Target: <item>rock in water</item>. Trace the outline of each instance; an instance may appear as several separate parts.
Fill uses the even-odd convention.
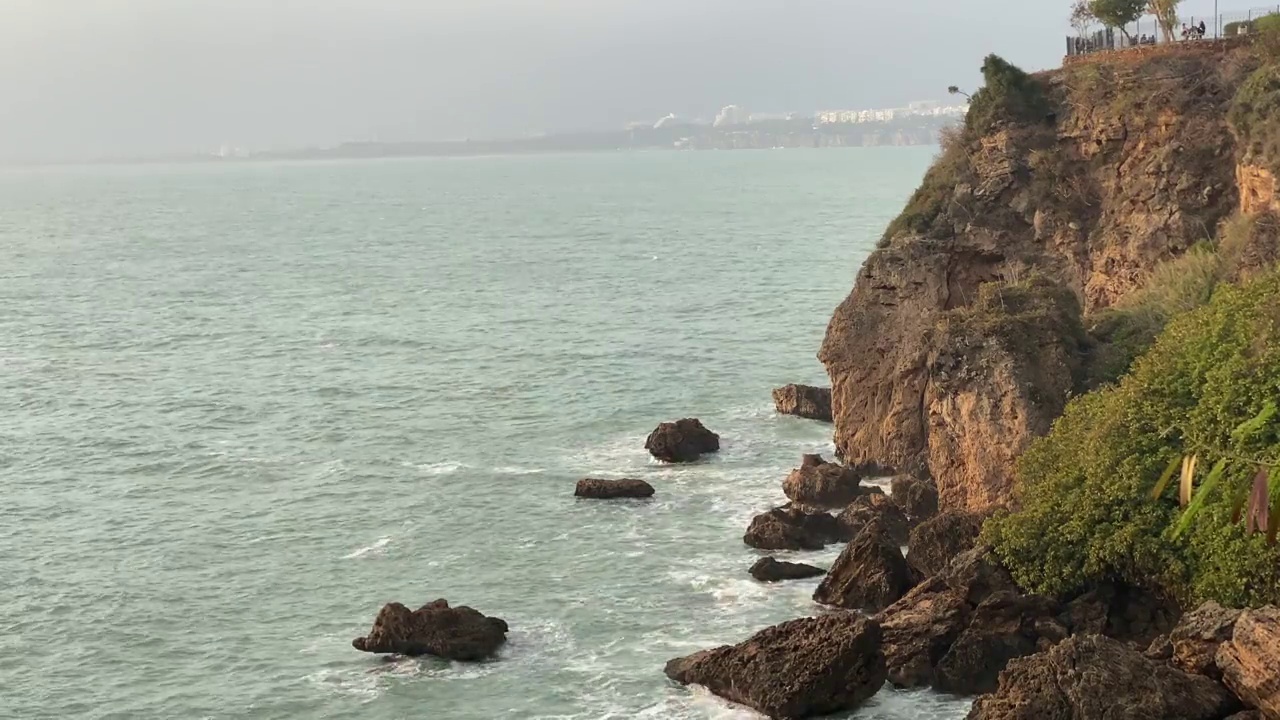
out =
[[[864,528],[845,548],[813,595],[815,602],[851,609],[880,611],[900,598],[912,587],[912,572],[903,557],[899,546],[891,540],[880,522],[873,522]]]
[[[873,492],[882,492],[877,488],[865,488],[861,486],[861,476],[854,468],[836,463],[827,462],[818,454],[803,455],[801,466],[791,471],[783,483],[783,491],[790,500],[809,507],[828,509],[842,509],[861,495]]]
[[[853,709],[875,694],[885,682],[885,663],[880,649],[881,635],[878,623],[855,613],[836,613],[817,617],[794,620],[764,629],[742,643],[703,651],[667,662],[666,675],[678,683],[701,685],[722,698],[751,707],[771,718],[786,720],[819,716]]]
[[[831,401],[831,389],[827,388],[790,384],[783,387],[774,389],[772,395],[777,413],[792,415],[804,418],[828,422],[832,422]]]
[[[673,463],[694,462],[703,453],[711,453],[719,451],[719,436],[706,428],[698,419],[687,418],[672,422],[661,423],[647,438],[645,448],[653,457],[665,462]]]
[[[908,543],[908,562],[921,578],[927,578],[942,570],[954,557],[974,547],[986,515],[962,511],[948,511],[935,516],[912,530]]]
[[[1137,720],[1214,720],[1225,717],[1238,707],[1237,701],[1217,682],[1202,676],[1189,675],[1173,667],[1152,661],[1118,641],[1096,635],[1073,637],[1044,652],[1013,660],[1000,675],[998,691],[976,699],[967,720],[1113,720],[1121,718]]]
[[[824,575],[826,571],[821,568],[807,564],[786,562],[779,561],[772,557],[766,557],[759,560],[750,567],[749,572],[754,578],[763,582],[774,582],[786,580],[803,579]]]
[[[603,499],[628,498],[647,498],[652,496],[655,492],[653,487],[645,481],[636,479],[597,479],[587,478],[578,481],[575,491],[575,496],[584,498]]]
[[[353,647],[358,650],[373,653],[393,653],[414,656],[427,654],[459,661],[476,661],[492,656],[506,640],[507,624],[499,618],[485,616],[480,612],[465,606],[451,608],[446,600],[439,599],[414,611],[399,603],[389,603],[381,609],[368,636],[352,640]]]
[[[890,498],[883,494],[869,494],[861,496],[851,503],[837,516],[837,520],[845,529],[849,537],[855,537],[866,525],[877,521],[882,524],[891,542],[901,546],[907,545],[910,532],[910,526],[908,518]]]
[[[1246,610],[1236,619],[1231,641],[1221,645],[1216,654],[1216,663],[1222,673],[1222,680],[1246,705],[1259,710],[1269,719],[1280,718],[1280,609],[1270,606],[1255,610]]]
[[[891,497],[907,516],[913,525],[917,524],[933,517],[938,512],[938,491],[933,481],[916,478],[906,475],[892,477],[890,488]]]
[[[774,550],[819,550],[830,544],[847,541],[849,537],[834,516],[825,512],[815,511],[811,512],[792,504],[772,509],[753,518],[743,538],[745,544],[759,549]]]

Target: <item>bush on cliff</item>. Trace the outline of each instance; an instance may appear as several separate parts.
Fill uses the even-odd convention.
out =
[[[1280,419],[1259,412],[1280,396],[1280,272],[1272,271],[1246,286],[1222,285],[1208,305],[1174,319],[1121,383],[1072,400],[1050,434],[1035,442],[1018,464],[1018,511],[990,520],[983,532],[1020,584],[1030,590],[1053,595],[1075,591],[1102,580],[1117,579],[1161,591],[1187,604],[1210,599],[1232,606],[1280,603],[1280,551],[1265,534],[1249,534],[1232,518],[1259,467],[1274,468],[1280,463]],[[1175,531],[1182,515],[1174,486],[1152,500],[1152,490],[1169,464],[1188,453],[1199,454],[1205,506],[1181,533]],[[1207,491],[1206,474],[1221,460],[1224,468],[1217,486]],[[1271,498],[1280,494],[1273,481]]]
[[[1228,113],[1228,121],[1245,154],[1245,161],[1265,167],[1280,176],[1280,115],[1280,62],[1265,65],[1254,72],[1241,86],[1236,93]],[[1280,27],[1275,32],[1280,36]]]
[[[907,232],[928,236],[933,236],[938,228],[938,219],[949,206],[957,184],[969,181],[972,174],[968,151],[963,133],[957,128],[947,128],[940,134],[940,151],[921,184],[913,194],[900,214],[890,223],[880,242],[881,248],[894,236]]]
[[[1000,122],[1024,123],[1042,121],[1050,111],[1043,87],[1039,81],[1024,71],[995,54],[990,54],[985,58],[981,70],[986,84],[974,93],[966,119],[966,127],[971,136],[981,136],[993,131]]]

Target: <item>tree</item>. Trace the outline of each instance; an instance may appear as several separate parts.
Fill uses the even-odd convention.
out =
[[[1094,16],[1106,26],[1120,29],[1127,39],[1131,40],[1132,36],[1128,32],[1126,26],[1130,23],[1137,21],[1147,9],[1148,3],[1165,2],[1172,2],[1176,0],[1089,0],[1088,8]]]
[[[1174,38],[1174,27],[1177,22],[1177,6],[1182,0],[1149,0],[1146,10],[1156,18],[1165,40],[1171,42]]]
[[[966,97],[966,99],[970,100],[972,99],[970,94],[960,90],[958,86],[953,85],[948,87],[948,93],[954,95],[958,94]]]
[[[1072,26],[1076,31],[1078,36],[1083,37],[1087,34],[1089,28],[1097,19],[1090,5],[1089,0],[1075,0],[1071,10],[1070,21]]]

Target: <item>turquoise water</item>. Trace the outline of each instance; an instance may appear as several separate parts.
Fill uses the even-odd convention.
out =
[[[0,173],[0,518],[0,716],[23,718],[722,718],[751,716],[706,694],[670,685],[660,671],[669,657],[743,638],[765,625],[814,612],[813,581],[763,587],[745,574],[757,555],[740,541],[750,516],[783,500],[779,482],[804,452],[830,451],[829,427],[772,414],[768,390],[789,381],[824,381],[815,353],[829,317],[879,233],[923,175],[931,149],[870,148],[820,152],[672,153],[304,164],[54,169]],[[349,647],[387,600],[416,606],[439,596],[507,619],[513,630],[497,661],[463,666],[427,659],[384,662]],[[682,469],[650,463],[642,439],[657,421],[696,415],[724,437],[720,456]],[[961,717],[966,705],[927,694],[885,691],[856,718]],[[659,491],[652,502],[590,503],[572,498],[574,480],[585,475],[646,477]],[[827,563],[839,549],[799,554]]]

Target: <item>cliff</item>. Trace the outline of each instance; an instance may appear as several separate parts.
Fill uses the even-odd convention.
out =
[[[1032,439],[1047,432],[1070,395],[1084,389],[1094,340],[1082,330],[1134,292],[1159,265],[1216,236],[1219,225],[1234,213],[1275,207],[1275,167],[1267,159],[1276,140],[1261,129],[1269,106],[1259,101],[1253,127],[1241,122],[1237,97],[1247,83],[1263,83],[1260,98],[1275,87],[1257,79],[1260,61],[1247,45],[1207,42],[1114,53],[1028,77],[993,56],[984,68],[988,86],[976,94],[965,129],[945,138],[942,151],[918,190],[861,269],[853,289],[831,319],[819,356],[831,376],[836,449],[848,463],[873,463],[936,479],[943,506],[977,509],[1008,503],[1015,459]]]

